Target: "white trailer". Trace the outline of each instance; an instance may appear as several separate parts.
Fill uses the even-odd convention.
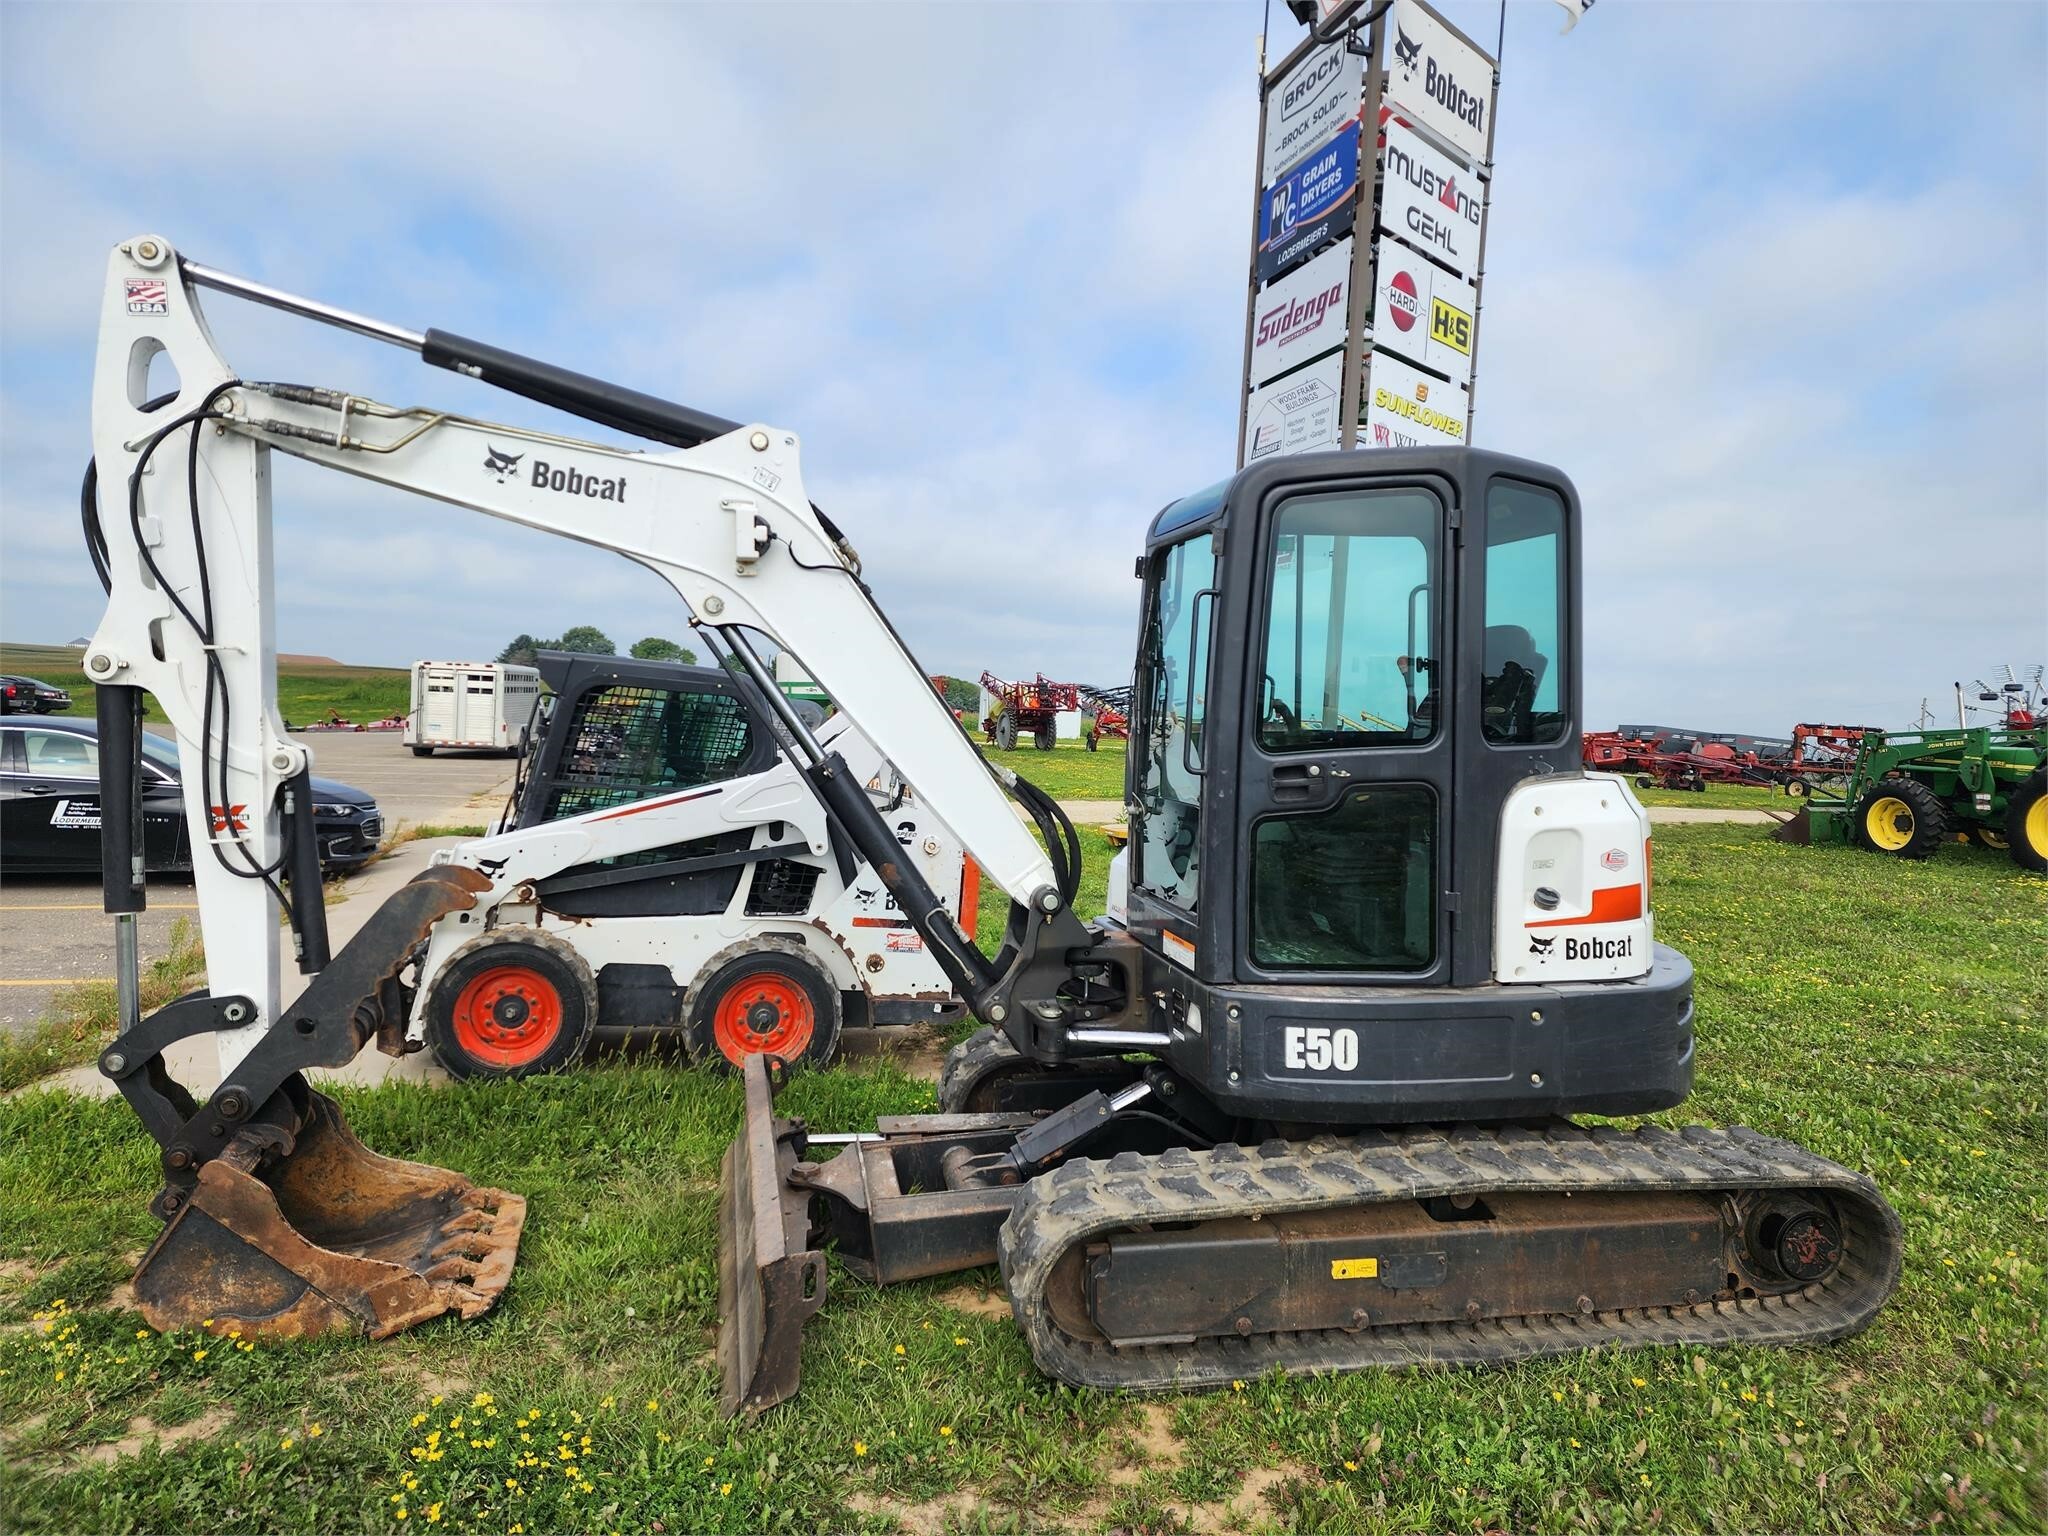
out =
[[[416,756],[428,756],[437,748],[496,750],[518,755],[541,691],[540,673],[532,666],[504,663],[420,661],[412,668],[411,709],[403,738]]]

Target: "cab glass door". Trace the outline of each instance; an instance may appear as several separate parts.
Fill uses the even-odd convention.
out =
[[[1260,552],[1263,588],[1242,787],[1249,848],[1244,957],[1251,971],[1278,975],[1382,973],[1424,978],[1442,965],[1445,927],[1438,894],[1449,858],[1441,807],[1448,801],[1450,712],[1439,705],[1439,679],[1450,676],[1441,641],[1445,555],[1445,502],[1431,489],[1404,485],[1284,495],[1266,509]]]

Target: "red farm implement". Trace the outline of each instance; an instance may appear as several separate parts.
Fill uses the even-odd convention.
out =
[[[980,684],[992,698],[991,709],[983,721],[983,731],[998,748],[1007,752],[1016,748],[1021,737],[1029,736],[1040,751],[1053,751],[1057,737],[1057,715],[1080,710],[1079,685],[1049,681],[1041,674],[1034,681],[1007,682],[985,671]]]
[[[1130,727],[1129,718],[1132,691],[1130,687],[1103,688],[1081,685],[1079,689],[1084,713],[1092,724],[1086,733],[1087,749],[1094,751],[1100,738],[1128,740]]]

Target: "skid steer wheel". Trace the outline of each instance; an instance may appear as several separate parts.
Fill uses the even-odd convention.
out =
[[[833,1059],[843,1021],[841,998],[835,986],[796,941],[770,940],[727,959],[693,990],[683,1037],[692,1062],[715,1071],[736,1071],[749,1055],[769,1054],[791,1065],[823,1066]]]
[[[1946,838],[1947,818],[1943,802],[1929,787],[1913,779],[1893,778],[1880,781],[1858,803],[1854,826],[1857,839],[1867,848],[1901,858],[1920,860],[1932,856]]]
[[[591,972],[571,946],[545,932],[512,930],[485,935],[456,951],[433,982],[425,1011],[427,1040],[443,1066],[456,1078],[519,1077],[556,1070],[579,1056],[598,1013],[596,989]]]
[[[2010,799],[2005,828],[2007,851],[2014,862],[2023,868],[2038,872],[2048,872],[2048,766],[2036,770]]]

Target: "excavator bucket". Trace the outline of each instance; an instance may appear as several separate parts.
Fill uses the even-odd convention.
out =
[[[253,1336],[296,1337],[349,1329],[380,1339],[449,1311],[473,1318],[492,1306],[510,1279],[526,1209],[525,1197],[475,1185],[456,1172],[373,1154],[352,1134],[332,1100],[311,1091],[295,1144],[285,1148],[253,1128],[200,1170],[195,1188],[145,1255],[133,1284],[145,1320],[162,1330],[201,1326]]]
[[[755,1414],[792,1396],[799,1386],[801,1334],[805,1321],[823,1305],[826,1295],[825,1255],[809,1248],[808,1193],[790,1186],[786,1176],[801,1158],[802,1124],[773,1116],[773,1094],[785,1071],[782,1060],[758,1054],[749,1056],[743,1067],[745,1119],[741,1134],[728,1148],[721,1169],[719,1240],[720,1322],[716,1354],[722,1377],[720,1404],[721,1415]]]
[[[1812,820],[1808,809],[1803,806],[1794,815],[1779,822],[1771,835],[1773,840],[1797,846],[1810,846],[1812,841]]]
[[[473,869],[437,867],[424,871],[386,901],[246,1056],[203,1108],[170,1076],[162,1054],[167,1044],[212,1030],[248,1007],[245,1000],[196,993],[172,1002],[124,1032],[99,1061],[162,1146],[166,1181],[151,1207],[167,1224],[138,1267],[133,1286],[145,1319],[161,1330],[200,1326],[282,1338],[354,1329],[379,1339],[446,1312],[475,1317],[492,1306],[509,1281],[527,1208],[520,1195],[478,1186],[457,1172],[374,1154],[352,1134],[335,1103],[306,1084],[305,1069],[343,1067],[373,1040],[391,1054],[403,1054],[406,994],[398,975],[437,920],[470,907],[488,882]],[[219,1149],[208,1156],[194,1151],[215,1138]]]

